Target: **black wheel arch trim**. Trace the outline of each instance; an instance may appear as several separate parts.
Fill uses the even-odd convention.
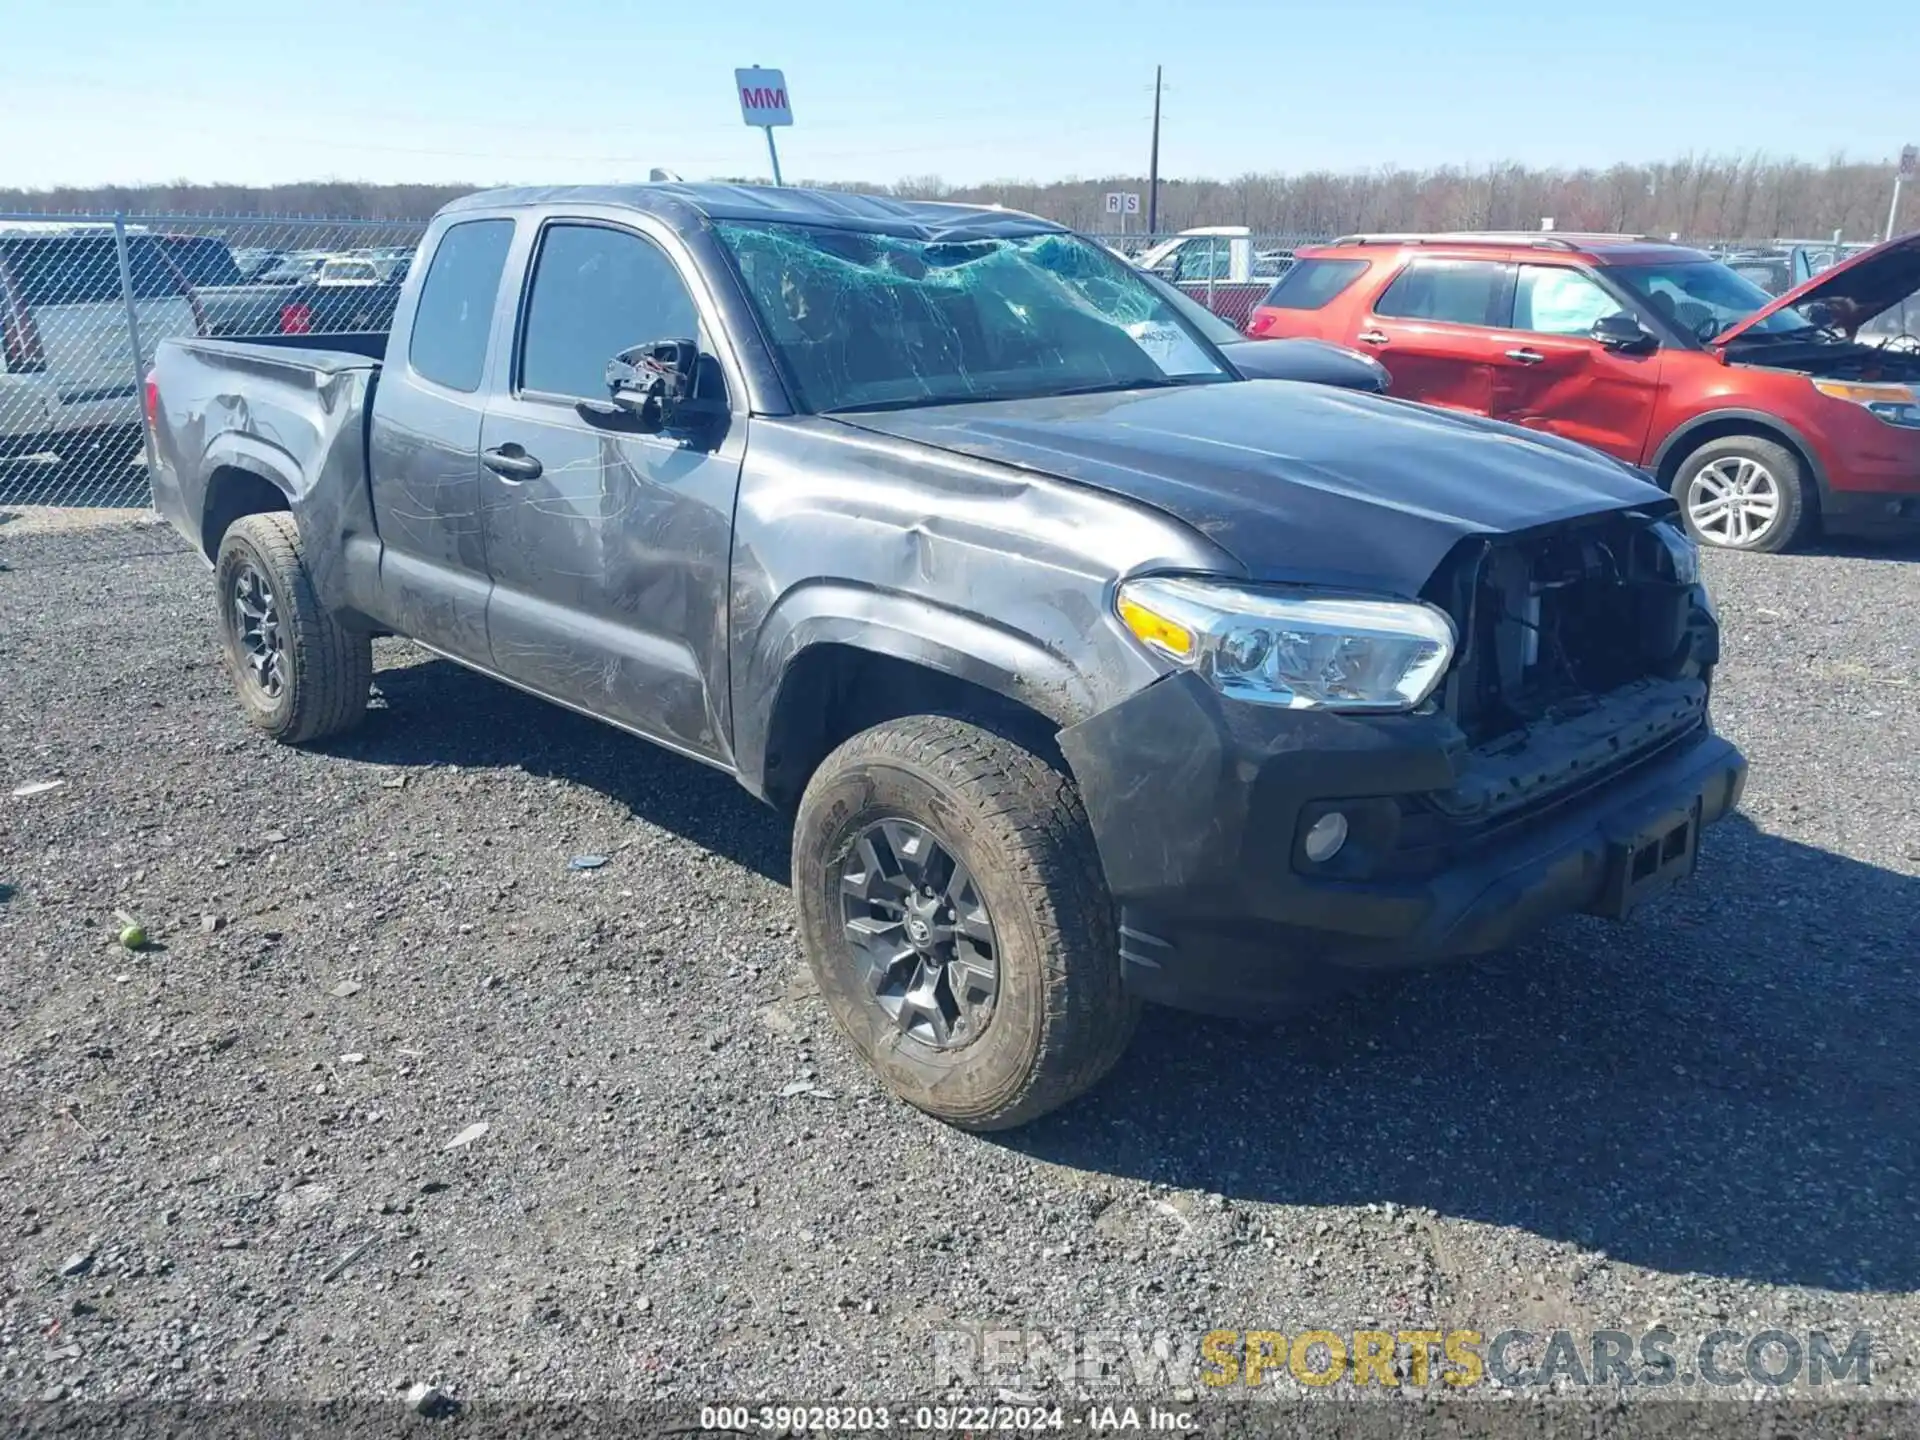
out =
[[[290,506],[302,497],[307,485],[298,463],[290,453],[257,437],[229,430],[216,437],[204,451],[201,462],[201,474],[209,481],[219,470],[237,470],[251,474],[271,484],[287,498]]]
[[[1104,702],[1086,676],[1038,640],[978,617],[932,603],[922,597],[825,582],[796,591],[770,613],[750,654],[735,672],[736,760],[739,777],[753,793],[765,798],[769,752],[784,691],[805,658],[825,645],[911,665],[992,693],[1063,728],[1102,708]]]
[[[1668,461],[1690,449],[1689,441],[1703,430],[1729,423],[1737,423],[1775,433],[1793,447],[1803,459],[1820,495],[1824,497],[1830,492],[1830,482],[1827,470],[1816,449],[1798,428],[1767,412],[1738,408],[1725,408],[1713,410],[1691,418],[1669,435],[1656,452],[1649,467],[1657,477],[1663,471]]]

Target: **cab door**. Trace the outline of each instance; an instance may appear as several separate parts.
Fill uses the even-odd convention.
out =
[[[1642,352],[1612,349],[1591,338],[1596,320],[1633,310],[1594,277],[1572,265],[1525,262],[1518,267],[1511,328],[1504,336],[1506,366],[1498,372],[1494,418],[1578,441],[1633,464],[1642,458],[1660,393],[1663,354],[1655,347]]]
[[[501,215],[459,219],[428,234],[429,268],[409,308],[395,318],[396,342],[390,346],[374,396],[368,462],[380,550],[381,618],[406,635],[472,664],[487,665],[486,603],[490,585],[479,514],[481,473],[477,456],[485,401],[484,384],[503,275],[516,230],[514,219]],[[360,542],[349,536],[349,553]]]
[[[519,684],[710,762],[730,764],[731,732],[726,643],[733,506],[747,439],[744,411],[702,425],[697,431],[642,433],[624,413],[607,414],[606,366],[624,350],[667,339],[695,339],[701,356],[697,395],[726,400],[727,383],[687,277],[662,243],[630,223],[569,218],[549,221],[538,235],[515,338],[480,427],[480,511],[491,578],[487,626],[496,669]]]
[[[1515,267],[1499,260],[1415,256],[1382,290],[1347,341],[1384,364],[1391,377],[1392,395],[1483,415],[1493,414],[1499,370],[1510,363],[1503,354],[1511,345],[1503,329],[1510,310]]]

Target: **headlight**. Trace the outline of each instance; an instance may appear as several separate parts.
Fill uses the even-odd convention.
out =
[[[1900,384],[1865,384],[1817,380],[1813,384],[1817,390],[1828,396],[1858,404],[1884,422],[1901,428],[1920,429],[1920,387]]]
[[[1445,613],[1422,603],[1327,596],[1174,577],[1148,577],[1121,584],[1116,605],[1122,622],[1144,645],[1202,674],[1222,692],[1242,699],[1297,708],[1391,711],[1414,709],[1428,698],[1446,672],[1457,643],[1453,625]]]

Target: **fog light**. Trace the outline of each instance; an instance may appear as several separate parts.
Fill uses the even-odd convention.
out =
[[[1333,811],[1324,815],[1314,822],[1304,837],[1303,850],[1307,859],[1316,864],[1325,863],[1338,853],[1349,836],[1349,824],[1343,812]]]

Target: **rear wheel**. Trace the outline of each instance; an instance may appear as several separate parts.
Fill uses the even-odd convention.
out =
[[[284,512],[243,516],[227,530],[218,555],[216,574],[220,630],[228,668],[249,723],[284,743],[302,743],[350,729],[364,717],[371,681],[371,637],[342,625],[316,598],[293,517]]]
[[[1021,1125],[1079,1096],[1099,1081],[1125,1051],[1139,1008],[1122,988],[1114,916],[1083,807],[1070,779],[1029,749],[957,718],[922,716],[889,722],[850,739],[820,764],[801,801],[793,843],[793,878],[802,942],[822,996],[851,1044],[896,1095],[942,1119],[978,1131]]]
[[[1800,458],[1785,446],[1757,436],[1728,436],[1706,443],[1688,455],[1676,471],[1671,490],[1682,509],[1688,531],[1703,545],[1772,554],[1790,548],[1814,529],[1818,512]]]

